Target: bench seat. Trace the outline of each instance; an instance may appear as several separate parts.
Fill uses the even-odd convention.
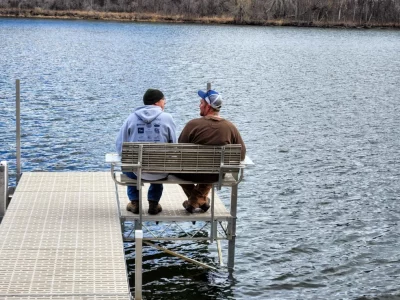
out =
[[[191,144],[135,143],[123,143],[121,156],[114,154],[106,154],[106,162],[111,165],[111,175],[116,185],[116,194],[124,241],[135,241],[136,256],[135,265],[141,266],[141,254],[142,241],[165,240],[206,240],[211,242],[216,241],[221,265],[222,265],[222,254],[219,240],[228,240],[228,268],[233,269],[234,263],[236,232],[237,204],[238,185],[243,178],[243,171],[246,165],[254,165],[250,158],[241,161],[241,145],[234,145],[216,146]],[[170,174],[166,179],[154,181],[142,180],[142,173],[193,174],[218,174],[219,182],[212,182],[213,186],[209,195],[211,208],[207,212],[197,209],[192,214],[186,211],[181,203],[188,198],[178,184],[199,183],[182,179]],[[150,183],[164,183],[164,189],[160,202],[163,208],[158,215],[148,215],[148,208],[147,193]],[[139,202],[142,209],[136,215],[126,210],[126,205],[129,201],[126,192],[126,186],[136,186],[139,191]],[[230,187],[230,200],[224,203],[214,191],[224,186]],[[204,264],[157,246],[156,247],[168,253],[203,266]],[[123,172],[133,172],[138,176],[136,180],[128,178]],[[125,221],[132,221],[134,227],[125,228]],[[194,222],[189,227],[181,222]],[[137,269],[137,274],[141,274],[141,269]]]

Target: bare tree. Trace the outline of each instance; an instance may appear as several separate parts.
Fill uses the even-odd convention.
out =
[[[374,25],[396,24],[400,27],[400,0],[20,0],[0,0],[0,8],[30,9],[39,8],[50,10],[88,10],[122,12],[149,13],[156,13],[167,16],[180,15],[187,18],[202,17],[230,17],[237,23],[252,23],[263,24],[267,22],[290,22],[305,23],[320,22],[329,24]]]

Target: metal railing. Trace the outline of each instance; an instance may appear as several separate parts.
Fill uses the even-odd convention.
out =
[[[1,161],[0,164],[0,221],[4,216],[6,211],[8,199],[8,165],[6,161]]]
[[[20,106],[20,81],[18,78],[16,81],[16,164],[17,168],[16,181],[17,185],[19,181],[21,176],[21,133]]]

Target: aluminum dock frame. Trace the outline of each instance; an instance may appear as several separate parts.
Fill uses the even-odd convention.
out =
[[[127,300],[131,298],[128,284],[124,250],[120,227],[120,221],[115,203],[115,188],[108,172],[27,172],[22,175],[5,215],[0,225],[0,300],[19,299],[50,299],[67,300],[100,299]]]
[[[142,299],[141,291],[142,275],[142,245],[151,246],[206,268],[215,268],[195,261],[158,246],[157,241],[178,239],[215,241],[218,248],[220,263],[222,265],[222,251],[219,244],[219,240],[229,240],[227,266],[233,269],[235,250],[236,204],[229,211],[215,193],[214,220],[210,222],[211,207],[207,213],[187,214],[181,204],[186,197],[179,185],[171,184],[165,185],[162,200],[163,212],[155,216],[147,214],[147,201],[144,201],[143,226],[134,236],[123,235],[127,220],[136,223],[138,216],[126,211],[127,198],[125,187],[115,185],[109,172],[25,172],[22,176],[0,226],[0,300],[19,299],[57,299],[61,300],[84,299],[132,299],[129,288],[123,240],[132,241],[136,239],[136,277],[135,299]],[[171,232],[183,233],[178,222],[194,222],[198,225],[204,222],[204,227],[186,232],[187,236],[171,237]],[[232,187],[232,197],[237,197],[237,187]],[[143,195],[146,195],[147,183],[143,188]],[[115,204],[118,195],[119,207]],[[148,225],[158,222],[159,226]],[[204,236],[204,231],[208,231],[209,235]],[[175,231],[170,226],[177,226]],[[202,230],[203,234],[197,235]]]

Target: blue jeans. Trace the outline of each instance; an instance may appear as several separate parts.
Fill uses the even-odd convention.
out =
[[[163,189],[163,185],[161,184],[155,184],[151,183],[149,188],[148,191],[148,198],[147,196],[148,201],[153,201],[158,203],[162,195]],[[127,194],[130,201],[138,201],[139,199],[139,192],[136,186],[128,186],[127,189]],[[132,179],[137,179],[136,175],[132,172],[124,172],[124,174],[128,177]]]

